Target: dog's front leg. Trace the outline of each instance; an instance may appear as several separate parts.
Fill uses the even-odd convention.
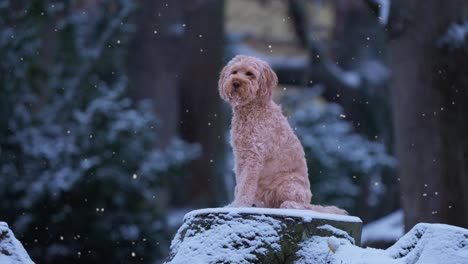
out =
[[[245,155],[242,160],[243,161],[239,160],[242,164],[237,172],[236,179],[235,198],[233,202],[228,206],[233,207],[250,207],[255,206],[255,200],[260,173],[263,167],[263,162],[262,155],[258,155],[258,153],[252,153],[254,154]]]
[[[237,184],[237,192],[235,195],[234,205],[238,207],[251,207],[255,205],[255,197],[257,190],[259,174],[257,171],[250,171],[245,173],[241,176],[242,180]]]

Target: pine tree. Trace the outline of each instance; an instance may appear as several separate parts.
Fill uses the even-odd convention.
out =
[[[110,263],[149,263],[160,254],[168,235],[166,231],[164,191],[170,177],[181,173],[181,164],[197,155],[199,148],[176,139],[164,150],[154,149],[159,124],[153,113],[149,102],[134,103],[126,97],[127,80],[124,69],[124,59],[128,41],[133,31],[131,17],[134,7],[131,0],[75,1],[16,0],[0,2],[0,91],[0,174],[2,175],[0,213],[2,220],[8,221],[36,263],[72,263],[78,260],[91,263],[106,261]]]
[[[284,104],[290,112],[289,120],[304,147],[312,189],[314,196],[312,200],[313,204],[333,204],[347,209],[352,213],[362,209],[362,204],[366,204],[367,208],[376,208],[382,203],[386,189],[385,185],[388,180],[383,178],[383,171],[393,169],[396,164],[394,158],[388,154],[383,142],[370,140],[354,131],[352,124],[348,122],[341,106],[335,103],[327,102],[321,98],[317,90],[303,91],[297,94],[291,93],[285,97]]]

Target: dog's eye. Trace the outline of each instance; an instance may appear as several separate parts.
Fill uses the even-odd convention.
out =
[[[237,74],[237,71],[232,71],[232,74]]]
[[[250,77],[253,76],[253,73],[249,71],[245,73],[247,74],[246,75]]]

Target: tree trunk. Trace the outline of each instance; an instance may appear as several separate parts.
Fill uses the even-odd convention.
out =
[[[224,2],[219,0],[206,0],[192,1],[187,0],[184,2],[185,44],[184,50],[179,52],[184,53],[184,67],[181,80],[181,130],[183,138],[188,141],[201,143],[202,153],[200,158],[192,162],[190,172],[192,173],[187,183],[188,198],[193,206],[212,206],[221,204],[226,202],[226,192],[223,187],[224,177],[224,152],[226,125],[223,112],[222,102],[218,94],[218,81],[219,73],[223,65],[224,13]]]
[[[389,70],[388,60],[386,54],[387,45],[386,36],[377,18],[366,5],[363,1],[336,0],[335,5],[335,25],[333,33],[334,60],[346,71],[353,70],[361,75],[363,80],[359,89],[345,89],[339,92],[340,97],[336,96],[337,92],[334,88],[324,94],[328,99],[339,102],[343,107],[348,121],[352,122],[356,131],[374,140],[378,136],[377,140],[383,142],[387,150],[391,151],[393,144],[393,140],[389,92],[388,75],[381,72]],[[368,203],[371,192],[367,189],[371,186],[372,174],[365,179],[361,180],[362,191],[359,197],[359,215],[365,221],[382,217],[400,208],[398,183],[396,179],[394,170],[385,170],[379,174],[385,184],[385,194],[382,198],[386,201],[373,206]],[[378,69],[372,68],[380,65]]]
[[[137,31],[129,51],[128,60],[128,67],[129,77],[131,81],[131,92],[136,99],[151,99],[154,103],[154,110],[159,121],[158,130],[158,147],[164,147],[168,145],[170,138],[177,134],[179,113],[178,95],[179,73],[181,69],[181,60],[182,40],[183,34],[181,5],[180,1],[170,1],[169,5],[165,1],[155,0],[145,0],[139,2],[140,4],[136,17]]]
[[[405,2],[409,16],[410,23],[406,31],[400,37],[390,43],[390,60],[393,72],[392,97],[396,144],[396,152],[400,162],[399,171],[401,180],[402,202],[405,213],[405,223],[407,231],[418,222],[437,222],[468,227],[468,189],[467,185],[468,173],[467,168],[468,158],[467,154],[468,144],[467,122],[463,119],[467,113],[466,86],[451,82],[448,76],[443,54],[438,49],[436,43],[439,38],[447,29],[450,24],[460,18],[461,8],[461,1],[413,0]],[[457,67],[453,75],[466,74],[466,68]]]

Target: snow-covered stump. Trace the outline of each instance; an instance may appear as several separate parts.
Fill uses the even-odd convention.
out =
[[[269,263],[293,263],[301,257],[297,253],[302,250],[303,242],[313,237],[334,237],[348,241],[352,244],[360,245],[362,224],[361,220],[357,217],[326,214],[305,210],[252,208],[215,208],[192,211],[185,216],[183,225],[179,229],[172,243],[170,255],[166,263],[174,264],[179,263]],[[329,243],[327,247],[334,247]]]
[[[0,222],[0,264],[35,264],[30,258],[26,251],[22,245],[15,237],[13,233],[5,222]]]

